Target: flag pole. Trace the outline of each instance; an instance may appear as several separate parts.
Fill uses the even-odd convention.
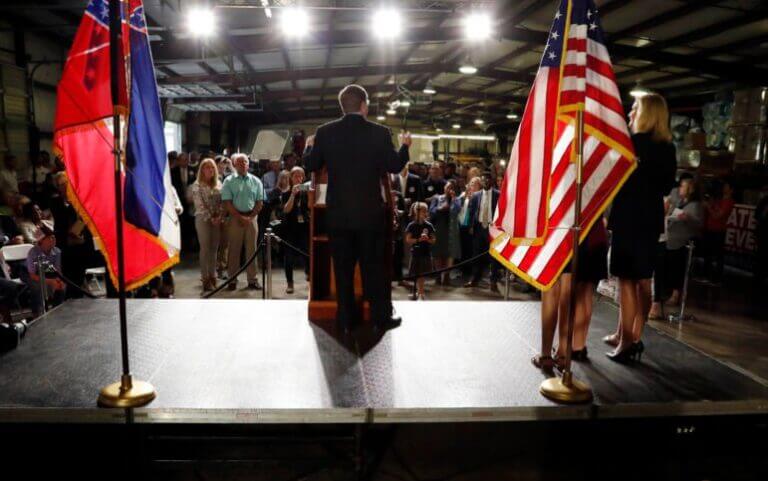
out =
[[[119,80],[120,62],[125,62],[120,47],[122,40],[122,22],[120,11],[122,0],[109,0],[110,64],[111,95],[113,103],[113,140],[117,254],[117,265],[119,312],[122,364],[122,373],[121,380],[102,389],[99,395],[98,404],[102,407],[125,408],[141,407],[151,402],[155,397],[155,391],[152,385],[146,382],[134,380],[130,372],[127,330],[123,220],[122,175],[122,128],[120,120],[120,85]]]
[[[576,173],[574,213],[574,220],[571,228],[572,242],[572,250],[570,285],[570,292],[567,327],[567,341],[564,371],[561,378],[556,376],[545,380],[540,386],[540,393],[551,400],[566,403],[579,403],[591,401],[593,396],[591,388],[588,384],[573,378],[571,367],[572,361],[572,350],[577,293],[578,252],[581,223],[583,148],[583,136],[584,130],[583,109],[579,107],[577,111],[576,126],[576,157],[575,161]]]

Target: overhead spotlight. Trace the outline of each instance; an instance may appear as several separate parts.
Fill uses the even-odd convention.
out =
[[[638,80],[633,88],[630,92],[630,95],[635,98],[639,98],[647,95],[651,92],[649,90],[643,87],[640,80]]]
[[[438,127],[436,127],[435,130],[437,132],[442,132],[443,130],[442,128]]]
[[[397,112],[394,108],[390,107],[386,110],[387,115],[396,115],[397,113]]]
[[[386,120],[386,116],[379,113],[376,118],[378,121],[382,121]]]
[[[212,9],[199,8],[195,8],[190,10],[187,16],[187,26],[190,33],[196,36],[203,37],[208,37],[214,34],[215,30],[215,16]]]
[[[299,37],[303,36],[308,32],[309,26],[309,18],[306,10],[295,7],[291,7],[280,10],[280,23],[283,34],[289,37]]]
[[[506,118],[511,120],[515,120],[519,118],[518,114],[512,111],[510,111],[506,116]]]
[[[463,74],[470,75],[477,73],[477,67],[473,63],[470,56],[468,54],[465,60],[459,67],[459,72]]]
[[[399,106],[404,108],[408,108],[411,106],[411,102],[408,100],[401,100]]]
[[[433,85],[431,80],[428,80],[423,90],[423,93],[428,95],[432,95],[436,94],[436,91]]]
[[[478,118],[474,120],[474,123],[477,125],[483,125],[485,123],[483,119],[482,118]]]
[[[402,21],[400,13],[396,10],[392,8],[386,8],[375,11],[372,18],[372,29],[376,37],[383,39],[392,39],[398,37],[402,30]]]
[[[463,22],[464,24],[465,37],[471,41],[481,41],[486,39],[490,36],[492,28],[491,25],[491,20],[488,14],[480,13],[472,13],[464,18]]]
[[[456,123],[452,125],[452,128],[455,129],[460,129],[461,127],[461,125],[457,123]]]

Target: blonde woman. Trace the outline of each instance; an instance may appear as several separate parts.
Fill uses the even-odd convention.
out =
[[[200,163],[196,180],[191,189],[195,210],[195,223],[200,249],[200,258],[201,278],[204,292],[216,289],[216,260],[219,244],[223,210],[221,206],[221,184],[214,159],[206,158]]]
[[[644,349],[641,339],[642,331],[651,307],[651,282],[659,236],[664,231],[664,197],[675,184],[676,156],[669,124],[669,112],[665,100],[659,94],[651,94],[637,99],[629,115],[629,125],[632,132],[632,140],[638,160],[638,167],[630,176],[614,200],[608,223],[608,229],[612,231],[610,270],[613,275],[619,278],[620,310],[619,328],[617,332],[604,338],[605,343],[615,346],[615,350],[607,354],[610,359],[619,362],[626,362],[640,357]]]

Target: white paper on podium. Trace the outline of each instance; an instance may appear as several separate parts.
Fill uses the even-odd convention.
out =
[[[251,158],[255,160],[263,159],[274,160],[280,160],[290,137],[290,130],[262,130],[259,131],[251,153]]]

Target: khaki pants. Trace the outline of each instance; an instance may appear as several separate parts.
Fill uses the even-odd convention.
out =
[[[236,219],[230,219],[228,225],[227,231],[228,243],[228,269],[229,281],[236,282],[236,278],[233,278],[234,273],[241,267],[242,263],[251,257],[255,253],[258,234],[257,216],[250,222],[244,226]],[[256,261],[253,261],[246,270],[248,283],[257,283],[257,268]],[[245,242],[245,259],[240,260],[240,255],[243,245]]]
[[[199,217],[195,217],[195,225],[200,246],[199,257],[202,279],[211,278],[215,278],[216,272],[216,260],[220,239],[220,226],[214,224]]]

